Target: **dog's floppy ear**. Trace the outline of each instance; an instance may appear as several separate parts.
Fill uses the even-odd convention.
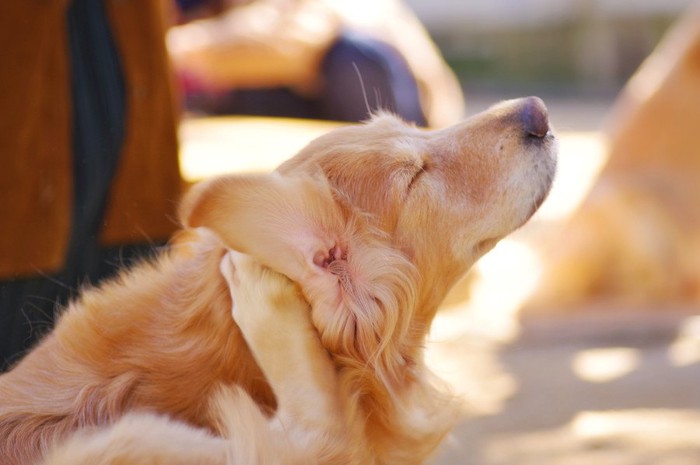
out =
[[[205,227],[214,231],[229,248],[254,256],[263,263],[299,282],[308,282],[315,274],[322,274],[321,265],[338,240],[337,233],[342,230],[342,216],[327,185],[313,177],[299,178],[286,177],[276,173],[264,175],[235,175],[217,178],[198,184],[185,196],[180,211],[181,222],[187,227]]]
[[[205,227],[215,232],[229,248],[248,254],[300,284],[305,297],[312,307],[312,317],[325,347],[337,354],[372,364],[385,373],[382,377],[399,377],[405,370],[399,361],[406,359],[399,351],[403,346],[397,344],[409,330],[410,315],[415,303],[415,271],[411,263],[402,253],[386,245],[387,238],[368,227],[334,196],[326,180],[309,177],[289,177],[276,172],[269,175],[222,177],[196,185],[186,196],[180,211],[183,224],[188,227]]]

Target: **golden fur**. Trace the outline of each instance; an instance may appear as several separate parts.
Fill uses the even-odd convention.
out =
[[[655,308],[666,307],[668,303],[700,304],[700,131],[700,8],[696,5],[689,10],[629,82],[616,103],[609,133],[609,160],[583,204],[570,218],[545,258],[545,268],[541,284],[527,306],[530,311],[553,311],[601,303]]]
[[[5,465],[34,463],[56,444],[63,445],[46,457],[46,464],[115,463],[302,463],[422,463],[450,429],[456,411],[449,397],[436,388],[422,355],[424,342],[437,308],[451,287],[481,255],[530,217],[548,193],[555,170],[555,139],[550,132],[535,137],[528,128],[533,118],[546,121],[546,110],[539,99],[529,98],[503,103],[454,127],[432,132],[409,126],[389,115],[379,115],[366,124],[338,129],[316,140],[270,175],[221,177],[196,186],[185,198],[180,212],[185,228],[174,240],[170,250],[152,262],[139,265],[114,280],[87,291],[64,311],[54,331],[10,372],[0,376],[0,454]]]

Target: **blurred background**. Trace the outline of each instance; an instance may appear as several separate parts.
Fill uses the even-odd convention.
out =
[[[554,2],[543,0],[505,1],[407,0],[429,31],[464,84],[473,90],[511,88],[571,94],[596,93],[613,97],[652,50],[675,19],[691,2],[687,0],[671,0],[662,2],[650,0],[631,2],[611,0],[569,0]]]

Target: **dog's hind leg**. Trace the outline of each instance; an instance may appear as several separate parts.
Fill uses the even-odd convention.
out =
[[[40,465],[116,465],[120,464],[139,465],[150,465],[158,463],[166,463],[170,465],[225,465],[231,452],[230,441],[216,437],[202,430],[169,419],[165,417],[146,413],[127,414],[112,426],[77,433],[47,454]]]
[[[351,432],[340,397],[337,375],[329,354],[321,344],[318,333],[311,321],[310,308],[297,285],[284,276],[263,266],[253,258],[236,252],[231,251],[222,259],[221,270],[230,286],[233,302],[233,314],[257,362],[268,380],[277,399],[278,409],[272,421],[273,427],[284,433],[286,439],[293,449],[304,452],[303,463],[355,463],[362,452]]]

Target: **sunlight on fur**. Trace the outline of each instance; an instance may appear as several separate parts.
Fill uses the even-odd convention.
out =
[[[182,200],[180,215],[183,228],[164,255],[125,271],[117,278],[85,292],[64,311],[54,331],[8,373],[0,376],[0,453],[9,465],[32,462],[44,456],[53,465],[75,458],[74,463],[173,463],[240,464],[244,463],[393,464],[425,463],[460,416],[459,404],[426,364],[425,344],[438,308],[450,289],[484,253],[528,221],[549,194],[557,164],[557,140],[549,127],[546,107],[540,99],[531,97],[504,102],[451,128],[431,131],[408,125],[389,114],[378,114],[365,124],[340,127],[316,139],[270,174],[221,176],[196,185]]]
[[[535,287],[541,271],[540,250],[535,250],[533,243],[541,247],[541,241],[527,224],[516,237],[507,238],[478,262],[464,284],[458,284],[465,296],[459,297],[435,317],[425,360],[463,400],[467,412],[498,412],[504,400],[515,391],[514,380],[500,369],[497,361],[489,352],[493,341],[499,344],[511,341],[518,335],[517,312]],[[182,166],[186,178],[193,181],[207,176],[235,172],[268,172],[310,140],[333,129],[336,125],[323,122],[304,122],[303,128],[282,118],[199,118],[182,122]],[[606,140],[600,132],[579,132],[563,131],[559,133],[560,155],[557,175],[550,195],[530,222],[535,224],[544,222],[556,224],[568,217],[584,199],[605,161]],[[273,129],[277,136],[273,139],[259,136]],[[465,335],[470,337],[474,347],[459,342]],[[479,354],[472,357],[464,357],[466,352]],[[257,157],[245,156],[253,150]],[[234,144],[234,156],[230,155]],[[501,292],[506,287],[510,292]]]
[[[528,224],[515,234],[503,240],[474,266],[465,280],[457,285],[448,298],[448,303],[434,320],[426,355],[428,363],[462,400],[467,414],[492,414],[500,411],[504,403],[518,389],[514,379],[501,368],[494,353],[494,347],[511,342],[519,336],[518,313],[523,304],[537,287],[542,269],[542,246],[546,241],[537,228],[544,224],[550,230],[563,221],[576,209],[590,189],[597,174],[605,162],[605,139],[599,132],[562,132],[560,136],[560,150],[558,170],[550,195]]]

